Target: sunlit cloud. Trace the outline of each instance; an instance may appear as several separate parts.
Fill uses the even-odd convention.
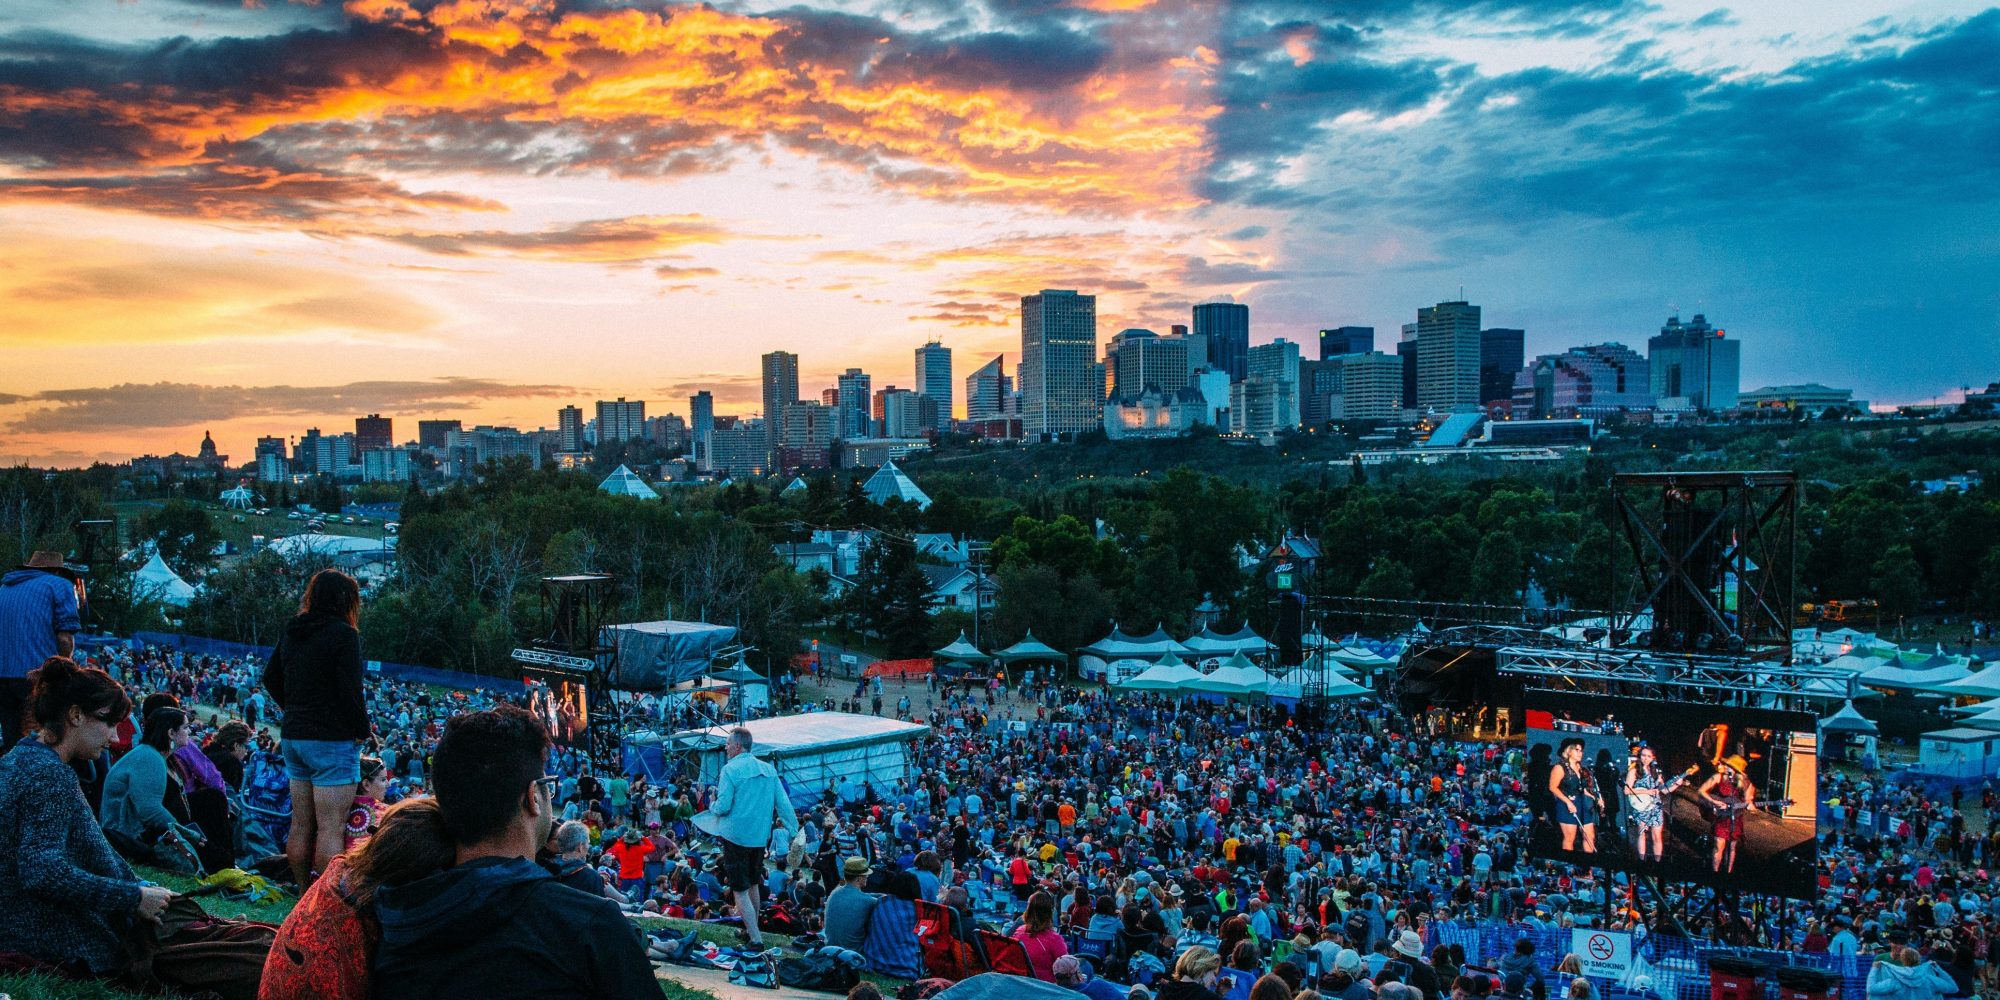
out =
[[[431,380],[369,381],[327,386],[264,385],[260,386],[221,386],[175,383],[125,384],[100,387],[46,390],[12,398],[12,405],[29,407],[7,423],[8,430],[25,433],[82,432],[187,426],[246,417],[278,417],[370,412],[398,414],[466,406],[482,400],[548,398],[575,391],[568,387],[471,378],[448,378]]]

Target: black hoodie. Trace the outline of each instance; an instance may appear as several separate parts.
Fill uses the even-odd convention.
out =
[[[263,684],[284,712],[280,733],[284,739],[337,741],[366,739],[371,731],[362,688],[364,668],[358,632],[342,618],[309,612],[293,617],[286,625],[264,672]]]
[[[406,885],[380,889],[375,903],[382,933],[373,964],[377,1000],[443,1000],[447,998],[660,998],[663,993],[642,946],[638,927],[610,901],[562,884],[528,858],[486,858],[472,861]]]

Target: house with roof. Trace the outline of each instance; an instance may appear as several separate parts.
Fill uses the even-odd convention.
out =
[[[989,574],[984,579],[983,597],[975,593],[981,581],[980,576],[962,566],[952,566],[932,564],[920,564],[919,569],[924,573],[932,595],[931,606],[933,611],[951,609],[972,612],[979,608],[993,608],[998,590],[997,580]]]
[[[834,563],[836,551],[833,546],[822,542],[808,541],[804,542],[786,542],[773,544],[772,548],[778,559],[795,572],[803,574],[818,570],[826,573],[830,576],[835,575]]]
[[[920,554],[936,559],[948,565],[962,566],[970,562],[970,544],[968,540],[955,537],[949,533],[935,532],[913,534],[912,539]]]

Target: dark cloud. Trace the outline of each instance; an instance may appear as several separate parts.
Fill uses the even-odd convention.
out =
[[[460,378],[407,381],[363,381],[334,386],[214,386],[179,383],[123,384],[103,387],[48,390],[24,396],[7,397],[3,402],[34,407],[8,424],[9,430],[25,433],[140,430],[246,417],[269,417],[367,412],[402,413],[463,407],[482,400],[560,396],[577,391],[567,386],[506,383],[488,379]]]
[[[599,263],[631,263],[656,257],[670,250],[691,245],[719,243],[730,237],[725,229],[713,221],[697,216],[643,216],[587,221],[526,232],[491,230],[455,232],[411,232],[375,234],[380,238],[447,256],[495,255],[533,257]]]
[[[1008,30],[969,32],[907,32],[880,18],[793,7],[777,14],[788,26],[769,42],[774,54],[787,63],[831,65],[852,72],[858,80],[980,86],[997,84],[1012,90],[1041,91],[1065,88],[1082,81],[1106,65],[1112,50],[1103,37],[1104,19],[1081,25],[1074,20],[1031,17],[1010,20]]]
[[[1227,240],[1252,240],[1261,238],[1269,234],[1268,227],[1260,225],[1251,225],[1233,231],[1224,235]]]
[[[672,279],[682,279],[696,277],[718,276],[720,272],[717,268],[701,266],[687,266],[661,265],[654,268],[654,273],[661,278]]]

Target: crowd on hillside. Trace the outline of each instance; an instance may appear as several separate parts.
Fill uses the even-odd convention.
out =
[[[1107,693],[1044,680],[935,699],[908,778],[886,788],[851,781],[801,793],[814,800],[792,822],[770,822],[746,937],[771,929],[865,950],[872,906],[887,895],[943,903],[966,934],[983,925],[1021,940],[1034,975],[1100,994],[1109,985],[1151,981],[1163,1000],[1203,1000],[1219,987],[1307,990],[1351,1000],[1560,994],[1594,1000],[1594,987],[1556,954],[1524,952],[1498,962],[1490,977],[1472,971],[1454,928],[1599,926],[1803,952],[1877,955],[1884,999],[1994,995],[2000,896],[1987,870],[2000,862],[2000,833],[1967,828],[1963,790],[1939,799],[1876,774],[1824,777],[1818,898],[1763,906],[1724,895],[1670,916],[1635,895],[1626,881],[1527,859],[1526,759],[1517,747],[1461,741],[1387,705],[1348,703],[1309,728],[1281,708]],[[50,883],[30,870],[60,848],[39,824],[70,824],[58,839],[74,845],[86,820],[105,850],[71,860],[70,907],[145,917],[157,898],[126,862],[205,872],[241,862],[242,792],[256,766],[282,767],[293,796],[288,879],[303,890],[348,856],[379,866],[390,845],[364,850],[392,816],[452,805],[450,734],[462,719],[508,718],[510,695],[436,689],[361,672],[349,593],[335,580],[307,601],[268,663],[121,647],[34,663],[45,674],[23,701],[33,727],[0,763],[0,908],[49,906]],[[533,784],[546,792],[546,813],[528,802],[536,866],[505,877],[560,880],[617,911],[742,921],[742,867],[697,818],[717,806],[717,790],[683,777],[654,784],[573,749],[549,746],[543,734]],[[115,961],[103,935],[28,919],[0,924],[0,950],[99,968]],[[67,813],[19,786],[27,775],[47,783],[60,756],[88,808]]]

